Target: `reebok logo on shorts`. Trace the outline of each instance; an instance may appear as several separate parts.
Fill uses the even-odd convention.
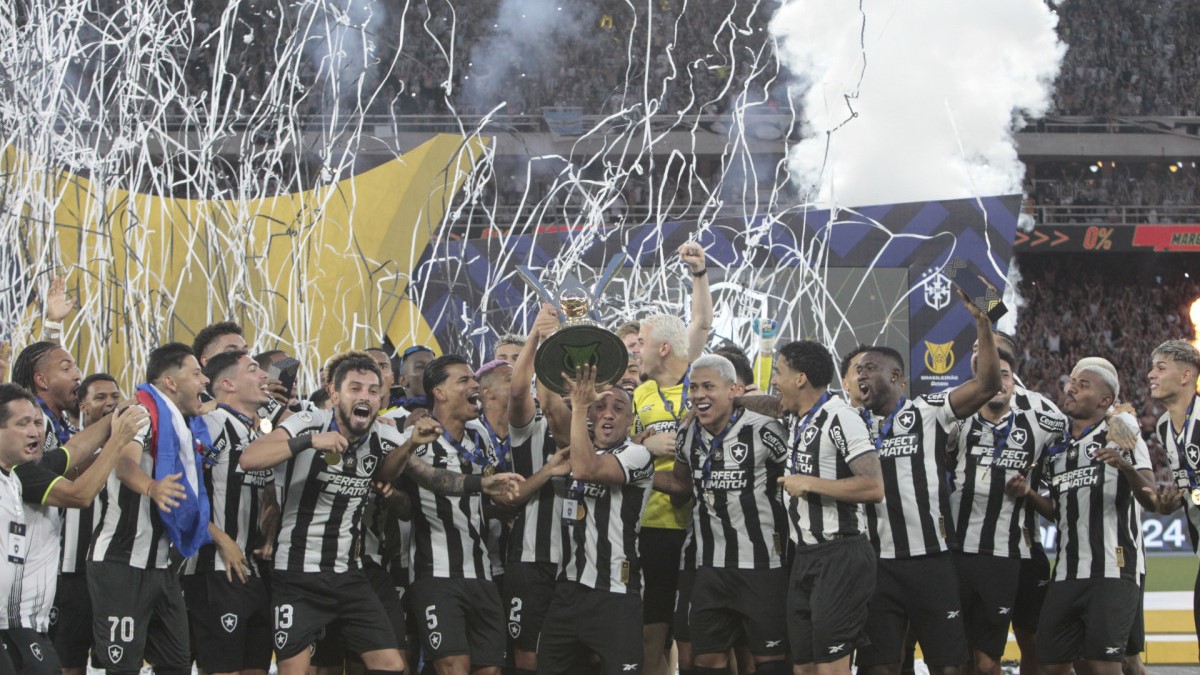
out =
[[[948,611],[946,618],[949,619],[954,619],[959,618],[960,614],[960,610],[954,610],[952,611]]]
[[[835,654],[845,650],[846,646],[845,643],[840,644],[829,647],[829,654]]]

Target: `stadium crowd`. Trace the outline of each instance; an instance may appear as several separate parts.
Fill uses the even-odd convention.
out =
[[[643,101],[643,92],[626,90],[627,83],[640,83],[648,70],[653,98],[667,92],[659,109],[665,111],[718,112],[728,108],[750,71],[752,58],[769,40],[770,3],[746,3],[656,0],[651,14],[645,4],[602,0],[585,5],[560,7],[552,16],[500,16],[500,2],[454,3],[418,2],[395,7],[366,2],[351,3],[346,13],[348,32],[363,24],[375,47],[370,70],[381,87],[381,104],[405,114],[485,113],[503,99],[509,104],[505,114],[540,114],[542,107],[577,107],[589,114],[609,113]],[[1050,115],[1092,116],[1195,115],[1200,107],[1200,7],[1177,1],[1146,3],[1129,0],[1100,3],[1065,3],[1056,6],[1059,36],[1069,46],[1056,87],[1056,103]],[[272,70],[244,64],[277,64],[279,47],[268,26],[302,24],[285,9],[257,3],[238,6],[226,69],[242,80],[225,84],[245,91],[244,106],[262,102]],[[193,94],[211,88],[213,66],[220,58],[213,35],[228,7],[217,0],[198,0],[194,4],[197,49],[184,56]],[[314,82],[320,65],[315,60],[299,78],[302,83]],[[443,83],[449,80],[454,93],[447,102]],[[315,113],[322,103],[315,97],[308,99]],[[503,88],[479,83],[502,80]],[[534,3],[529,11],[550,6]],[[772,59],[768,49],[761,60]]]
[[[903,356],[889,347],[862,345],[838,359],[817,341],[775,342],[768,323],[760,324],[766,383],[736,344],[708,351],[713,312],[705,251],[687,242],[676,253],[692,277],[691,324],[669,314],[652,315],[573,345],[555,307],[543,305],[527,335],[501,335],[483,364],[414,344],[396,353],[388,344],[331,356],[323,367],[318,391],[297,395],[297,361],[278,348],[251,355],[242,326],[225,320],[151,351],[143,382],[131,391],[103,372],[84,376],[60,338],[75,303],[57,278],[42,303],[43,339],[22,347],[11,363],[11,384],[0,384],[0,578],[0,673],[80,673],[89,662],[111,673],[137,673],[145,659],[160,673],[264,673],[274,660],[281,674],[430,672],[440,675],[562,673],[729,675],[896,673],[914,636],[932,674],[998,673],[1011,625],[1021,649],[1022,673],[1136,673],[1144,646],[1142,511],[1187,513],[1194,547],[1200,514],[1200,409],[1195,405],[1200,353],[1188,341],[1161,339],[1192,332],[1177,310],[1197,286],[1121,290],[1087,275],[1082,263],[1026,263],[1025,318],[1016,337],[992,330],[993,316],[958,294],[977,331],[971,378],[947,390],[911,396]],[[1039,513],[1057,525],[1053,569],[1036,533]],[[534,372],[551,340],[560,340],[563,373]],[[597,365],[612,369],[611,387],[597,382]],[[1142,432],[1161,446],[1152,457]],[[1164,282],[1147,268],[1142,283]],[[609,340],[611,353],[587,352]]]
[[[1144,378],[1144,355],[1163,335],[1187,335],[1192,331],[1191,304],[1200,299],[1200,280],[1192,278],[1185,261],[1122,255],[1124,273],[1115,278],[1107,262],[1113,255],[1059,255],[1049,256],[1028,255],[1019,259],[1022,276],[1020,292],[1027,305],[1021,310],[1021,333],[1031,336],[1022,351],[1024,379],[1030,388],[1060,402],[1072,365],[1085,355],[1103,353],[1117,366],[1125,398],[1141,413],[1140,424],[1152,453],[1160,457],[1164,450],[1153,434],[1156,421],[1165,410],[1151,395],[1148,382]]]

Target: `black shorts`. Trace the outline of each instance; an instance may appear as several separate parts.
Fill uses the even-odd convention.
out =
[[[691,643],[690,615],[696,571],[692,569],[686,569],[679,572],[672,627],[672,633],[678,642]]]
[[[88,583],[92,606],[98,609],[93,618],[92,630],[94,645],[92,664],[111,673],[138,673],[144,660],[163,669],[190,668],[191,663],[187,612],[179,578],[172,569],[139,569],[123,563],[87,561]]]
[[[93,619],[86,572],[59,575],[54,605],[51,610],[49,634],[63,668],[83,668],[87,666],[89,652],[92,646],[93,628]]]
[[[1039,617],[1050,581],[1051,568],[1047,557],[1042,547],[1034,547],[1031,559],[1022,559],[1016,599],[1013,612],[1012,625],[1013,629],[1033,633],[1037,633]]]
[[[1021,559],[982,554],[956,553],[955,560],[958,577],[964,629],[970,649],[986,654],[997,661],[1001,658],[1007,644],[1008,630],[1018,590],[1021,567]]]
[[[49,637],[32,629],[19,627],[13,627],[0,633],[3,637],[4,648],[13,664],[15,672],[25,675],[61,675],[62,667]]]
[[[670,624],[673,617],[681,556],[686,534],[685,530],[644,527],[640,530],[638,544],[644,579],[643,602],[643,624]]]
[[[877,564],[877,578],[875,592],[870,603],[865,635],[871,644],[859,648],[856,663],[860,668],[901,663],[906,633],[910,624],[921,646],[925,662],[931,666],[959,666],[967,660],[967,648],[961,612],[957,578],[952,555],[947,552],[933,555],[902,559],[880,559]]]
[[[407,621],[404,607],[398,590],[390,573],[365,557],[362,561],[364,571],[372,587],[383,606],[400,649],[404,652],[408,646]],[[316,642],[310,665],[317,667],[334,667],[341,666],[348,662],[361,663],[361,657],[358,653],[344,649],[339,622],[336,621],[327,626],[325,636]]]
[[[1123,661],[1126,655],[1126,646],[1137,609],[1139,588],[1135,581],[1122,579],[1087,579],[1079,580],[1054,581],[1050,585],[1041,614],[1038,638],[1038,660],[1044,664],[1066,663],[1081,659],[1103,661]]]
[[[757,656],[779,656],[786,652],[785,612],[787,585],[787,572],[783,569],[750,570],[701,567],[695,573],[690,621],[690,631],[693,654],[723,654],[733,647],[739,634],[744,632],[750,651]]]
[[[296,572],[272,570],[271,588],[274,622],[273,643],[277,659],[281,661],[292,657],[316,642],[324,633],[329,624],[337,622],[344,647],[356,653],[399,648],[386,612],[363,569],[344,572]]]
[[[539,638],[554,591],[558,565],[551,563],[528,563],[518,562],[507,565],[503,590],[504,604],[507,612],[506,621],[509,643],[516,650],[536,652]]]
[[[504,614],[498,590],[493,582],[481,579],[448,579],[427,577],[414,582],[410,589],[411,606],[417,617],[421,642],[428,662],[451,656],[469,655],[472,668],[492,666],[504,666],[506,647]]]
[[[640,597],[636,593],[622,594],[596,590],[571,581],[560,581],[556,585],[552,602],[542,631],[538,654],[538,674],[543,675],[560,675],[579,671],[579,666],[588,667],[587,663],[575,663],[581,648],[598,656],[600,660],[600,671],[606,675],[639,675],[642,671],[644,653],[641,617],[643,611]]]
[[[844,658],[865,642],[863,638],[868,608],[876,586],[876,554],[867,537],[860,535],[811,545],[797,547],[786,597],[786,622],[790,651],[794,663],[802,665],[833,662]]]
[[[261,578],[247,577],[245,584],[236,578],[231,582],[227,580],[225,572],[213,571],[184,576],[181,581],[189,617],[197,665],[206,672],[234,672],[246,669],[269,669],[272,657],[271,605],[267,589]]]
[[[1145,575],[1141,575],[1138,592],[1138,600],[1137,609],[1127,642],[1126,649],[1126,656],[1132,656],[1140,655],[1145,650],[1145,622],[1144,617]]]

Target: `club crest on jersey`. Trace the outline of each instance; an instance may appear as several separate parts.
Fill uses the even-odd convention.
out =
[[[521,632],[521,625],[517,622],[513,621],[508,623],[508,631],[512,639],[515,639],[519,637]]]
[[[233,633],[236,629],[238,622],[238,618],[236,614],[230,613],[226,613],[220,617],[221,627],[228,633]]]
[[[741,464],[746,461],[749,453],[749,447],[744,443],[738,442],[729,446],[728,451],[729,457],[735,464]]]
[[[914,427],[916,420],[916,416],[914,412],[910,410],[901,412],[897,415],[895,423],[899,432],[904,433],[908,432]]]
[[[1009,435],[1009,440],[1010,444],[1017,447],[1024,446],[1027,440],[1027,432],[1023,429],[1016,428],[1011,431]]]
[[[49,622],[51,626],[57,624],[59,616],[59,611],[56,606],[52,606],[49,615]]]
[[[804,429],[802,436],[802,444],[807,447],[818,435],[819,431],[816,427],[809,425]]]
[[[1190,444],[1186,446],[1185,452],[1188,462],[1194,467],[1200,465],[1200,447],[1195,444]]]
[[[1103,448],[1099,442],[1094,441],[1088,443],[1084,448],[1084,453],[1088,459],[1095,459],[1095,455]]]
[[[41,649],[39,644],[35,642],[36,643],[30,643],[29,647],[31,654],[39,661],[44,661],[43,653]]]
[[[439,649],[442,642],[442,637],[441,633],[436,631],[429,634],[429,642],[431,647],[435,650]]]
[[[372,455],[369,455],[361,460],[358,464],[357,470],[360,476],[369,477],[373,475],[377,466],[378,458]]]
[[[108,650],[107,650],[109,659],[111,663],[116,664],[120,662],[123,656],[124,652],[123,648],[118,645],[109,645]]]
[[[276,632],[274,639],[275,644],[277,649],[282,649],[286,644],[288,639],[288,635],[286,631],[281,630]]]

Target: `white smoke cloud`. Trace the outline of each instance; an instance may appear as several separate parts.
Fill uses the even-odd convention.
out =
[[[509,100],[520,91],[516,86],[523,78],[552,78],[558,76],[559,64],[564,60],[563,50],[570,49],[573,41],[586,38],[589,25],[595,25],[594,10],[587,4],[569,3],[562,0],[501,0],[488,35],[472,47],[468,73],[463,84],[464,101],[474,112],[483,113],[502,103],[508,103],[512,112],[537,112],[529,109],[536,105],[555,105],[556,101],[519,101]]]
[[[792,148],[788,164],[794,181],[815,200],[845,206],[944,199],[1021,192],[1024,167],[1018,160],[1012,132],[1024,125],[1023,118],[1044,116],[1051,100],[1052,87],[1066,48],[1056,37],[1057,16],[1044,0],[953,0],[830,2],[826,0],[785,0],[770,25],[778,41],[780,58],[807,86],[802,103],[807,138]]]

